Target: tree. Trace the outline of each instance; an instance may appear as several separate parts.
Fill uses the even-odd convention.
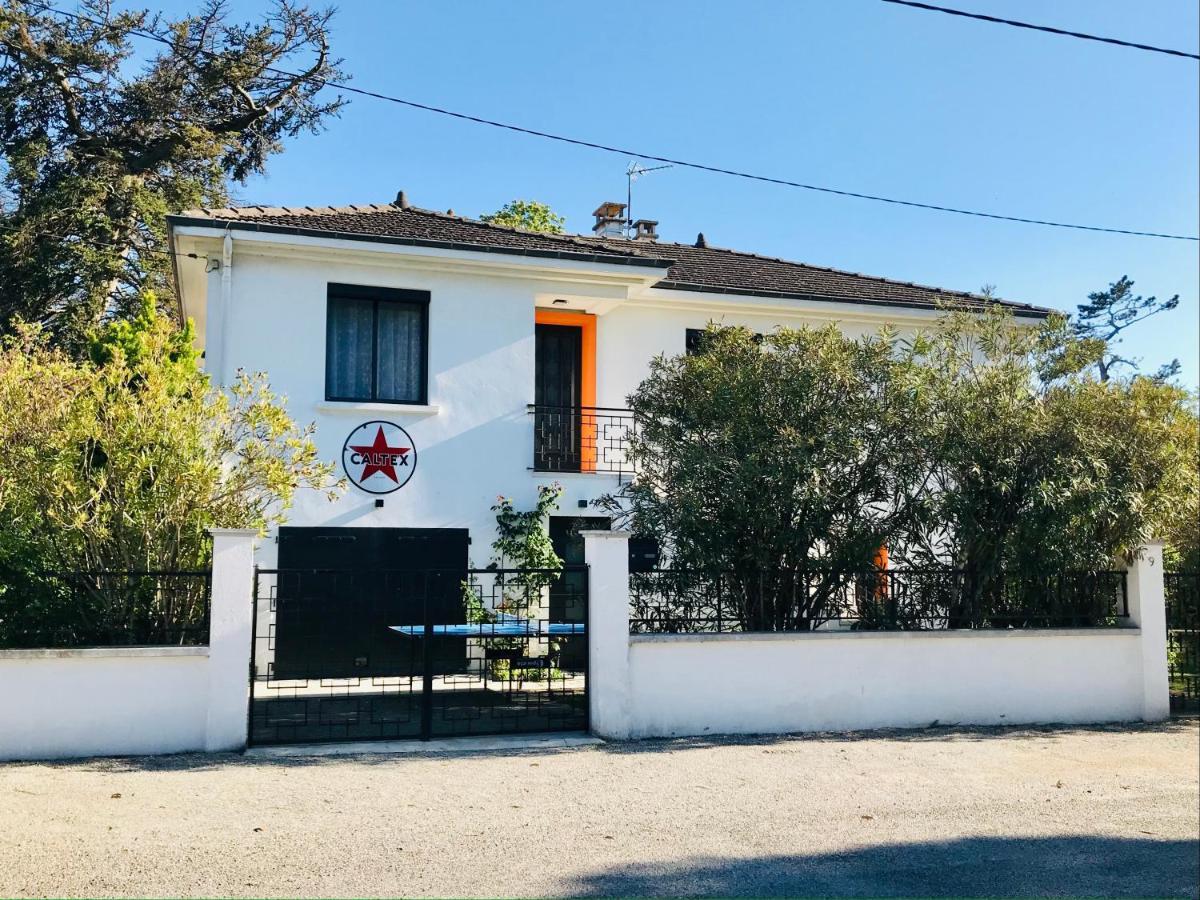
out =
[[[144,12],[113,12],[107,0],[83,0],[79,16],[57,16],[26,0],[0,0],[0,138],[3,152],[0,163],[0,331],[18,318],[42,323],[59,342],[80,352],[89,331],[108,314],[136,311],[146,291],[155,291],[164,302],[171,299],[171,259],[165,238],[165,215],[191,206],[227,206],[227,185],[259,172],[289,137],[318,130],[342,106],[341,97],[320,97],[325,82],[343,77],[329,51],[327,35],[331,11],[316,11],[281,0],[259,24],[230,23],[223,0],[207,0],[196,14],[173,22]],[[158,48],[142,65],[137,62],[145,48]],[[134,38],[151,37],[135,49]]]
[[[480,220],[487,223],[538,232],[555,234],[562,233],[565,222],[564,217],[558,215],[547,205],[538,201],[512,200],[494,213],[481,215]]]
[[[1088,294],[1088,303],[1079,305],[1072,325],[1076,336],[1084,340],[1103,342],[1104,351],[1097,355],[1096,364],[1101,381],[1107,381],[1114,374],[1114,370],[1123,366],[1135,370],[1139,362],[1119,355],[1116,347],[1122,342],[1121,334],[1131,326],[1161,313],[1175,309],[1179,302],[1179,294],[1161,302],[1153,296],[1147,298],[1133,293],[1134,282],[1124,275],[1103,291]],[[1168,380],[1179,372],[1179,360],[1175,359],[1161,367],[1155,377],[1161,380]]]
[[[171,571],[202,569],[209,565],[209,526],[264,528],[281,520],[296,490],[307,487],[334,496],[333,466],[319,459],[308,428],[296,427],[261,375],[241,374],[228,391],[213,390],[195,364],[195,354],[168,320],[154,313],[150,300],[133,326],[120,322],[107,328],[92,345],[98,363],[73,358],[52,346],[39,326],[22,326],[0,344],[0,499],[0,643],[26,628],[62,627],[75,640],[121,640],[149,622],[169,637],[190,626],[199,606],[165,615],[161,609],[139,609],[137,622],[130,622],[124,597],[106,593],[106,582],[92,582],[81,607],[78,591],[60,591],[41,576],[46,570],[77,574],[104,570]],[[160,601],[151,589],[147,604]]]
[[[633,530],[658,537],[673,567],[722,576],[731,586],[743,627],[761,630],[814,627],[831,614],[834,595],[844,587],[842,572],[870,569],[880,548],[908,529],[919,510],[929,472],[927,429],[931,421],[925,375],[913,352],[887,330],[874,337],[852,339],[832,324],[823,328],[780,329],[760,340],[746,329],[709,327],[698,354],[654,359],[649,376],[628,399],[638,426],[629,439],[628,455],[639,473],[635,480],[603,504],[630,517]],[[796,605],[798,580],[811,577],[802,602]]]
[[[1089,572],[1108,569],[1149,539],[1167,537],[1182,550],[1195,545],[1200,501],[1197,400],[1176,386],[1145,377],[1100,379],[1092,373],[1103,343],[1079,339],[1061,316],[1035,327],[1017,323],[999,305],[988,311],[950,311],[931,329],[903,341],[887,329],[876,337],[850,339],[836,328],[780,330],[760,341],[744,329],[709,329],[697,355],[655,359],[650,374],[629,399],[636,425],[627,451],[639,474],[603,505],[629,519],[634,530],[660,538],[671,566],[719,584],[726,616],[735,615],[744,629],[772,630],[815,627],[855,590],[861,627],[904,627],[906,622],[879,604],[887,576],[873,572],[878,548],[886,546],[893,564],[908,569],[906,615],[913,620],[996,626],[1069,620],[1089,625],[1108,612]],[[712,602],[713,592],[680,582],[664,609]]]
[[[1018,607],[1045,612],[1046,582],[1037,580],[1062,572],[1104,569],[1163,531],[1197,492],[1194,443],[1195,415],[1187,393],[1176,387],[1144,377],[1099,379],[1088,374],[1106,351],[1102,343],[1076,337],[1064,319],[1055,318],[1039,328],[1017,327],[1007,313],[996,307],[987,316],[963,311],[949,316],[922,342],[939,426],[932,452],[936,459],[930,514],[901,542],[904,556],[919,564],[935,564],[966,571],[969,582],[955,615],[1004,618]]]
[[[1177,419],[1171,440],[1186,461],[1184,466],[1185,476],[1178,487],[1178,492],[1164,520],[1157,527],[1156,536],[1164,541],[1165,565],[1169,571],[1200,572],[1200,475],[1200,411],[1200,397],[1193,392],[1186,404],[1186,412]]]

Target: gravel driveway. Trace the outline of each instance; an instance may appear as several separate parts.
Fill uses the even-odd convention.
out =
[[[759,895],[1197,895],[1200,848],[1200,734],[1194,721],[1131,728],[950,730],[735,740],[671,740],[541,752],[266,759],[224,755],[0,765],[0,895],[590,895],[594,894]]]

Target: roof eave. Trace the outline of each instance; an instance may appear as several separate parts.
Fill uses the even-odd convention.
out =
[[[674,290],[727,295],[788,299],[873,306],[886,308],[893,307],[937,311],[941,309],[937,303],[909,300],[883,300],[859,297],[826,295],[808,292],[792,292],[725,287],[665,279],[653,286],[657,289]],[[1007,301],[994,301],[1017,316],[1042,320],[1054,315],[1054,310],[1039,307],[1020,305]],[[948,302],[954,303],[956,298],[948,297]],[[981,298],[977,303],[982,305],[985,301]]]
[[[192,227],[209,228],[217,231],[234,230],[334,240],[343,240],[401,246],[489,253],[547,259],[556,259],[667,270],[673,264],[672,260],[655,257],[594,253],[584,251],[510,247],[476,243],[356,233],[249,221],[177,215],[168,215],[167,220],[170,227]]]

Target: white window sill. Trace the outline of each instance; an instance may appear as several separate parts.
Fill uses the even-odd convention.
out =
[[[318,412],[327,413],[389,413],[399,415],[437,415],[440,411],[440,406],[434,405],[403,404],[376,402],[354,402],[324,401],[315,404],[315,408]]]

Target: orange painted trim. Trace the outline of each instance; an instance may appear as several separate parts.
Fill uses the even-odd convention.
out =
[[[888,588],[888,575],[886,574],[889,566],[889,552],[886,545],[881,545],[877,550],[873,560],[875,566],[879,573],[876,577],[877,581],[875,592],[876,598],[882,599],[886,596]]]
[[[876,568],[880,570],[887,570],[889,563],[889,552],[887,546],[883,545],[878,548],[873,561]]]
[[[581,331],[581,387],[580,406],[587,407],[596,407],[596,317],[591,314],[535,308],[535,324],[541,324],[579,327]],[[581,415],[581,470],[594,471],[597,458],[597,428],[594,414],[589,409]]]

